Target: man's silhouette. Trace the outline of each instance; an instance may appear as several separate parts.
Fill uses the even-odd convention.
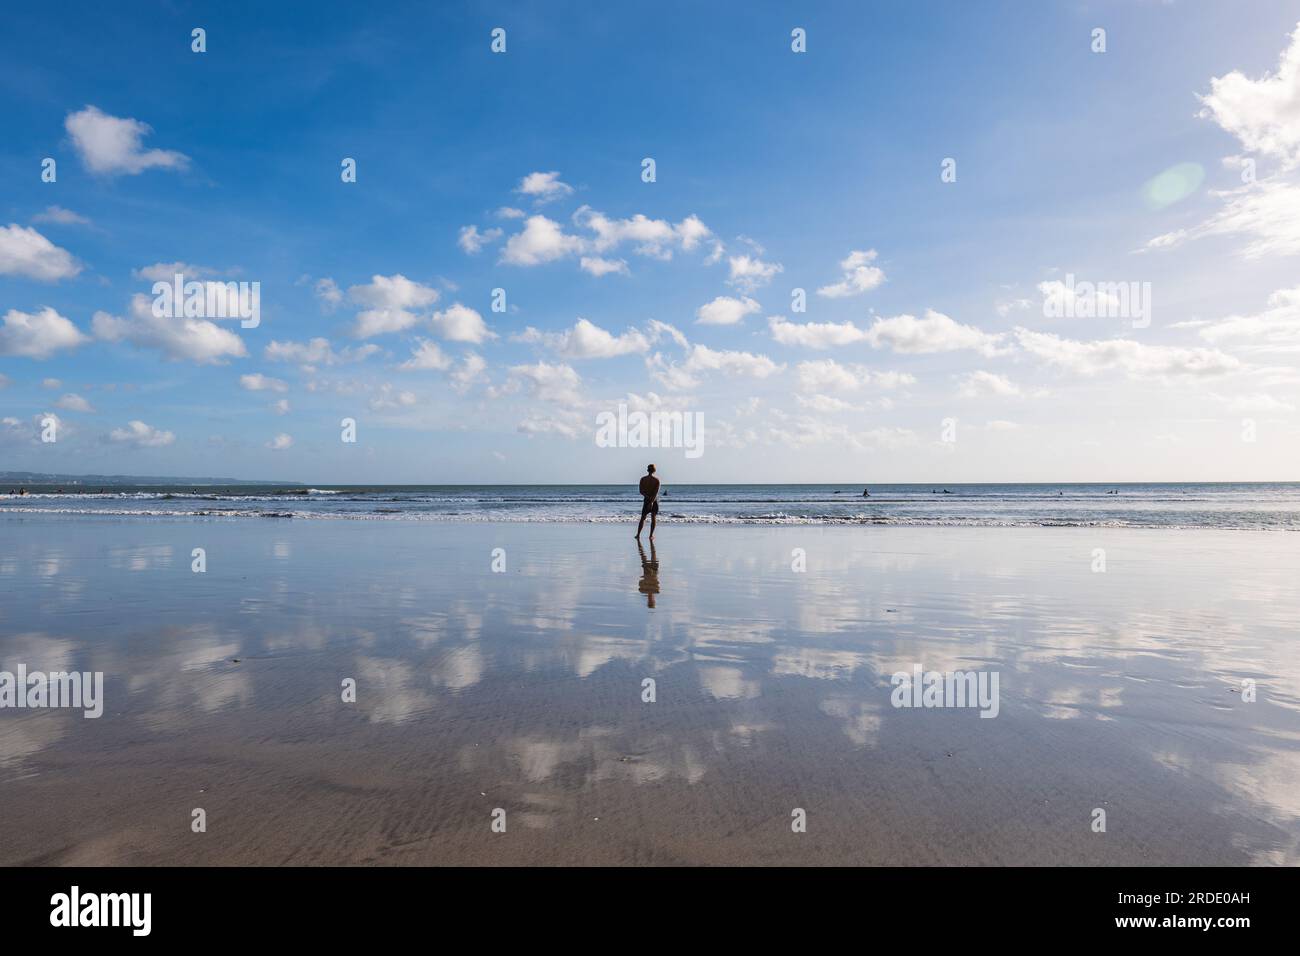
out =
[[[659,565],[653,540],[650,543],[650,555],[648,559],[645,552],[638,539],[638,548],[641,560],[643,574],[638,583],[638,591],[647,596],[647,606],[652,609],[656,607],[656,595],[660,593],[659,576]]]
[[[643,505],[639,523],[635,537],[639,540],[647,515],[651,517],[651,526],[649,539],[653,541],[659,507],[658,498],[662,482],[655,476],[656,466],[652,463],[647,467],[647,474],[640,479],[639,490],[643,497]]]

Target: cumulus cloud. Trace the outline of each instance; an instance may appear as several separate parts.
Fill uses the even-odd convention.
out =
[[[1277,69],[1254,81],[1236,70],[1210,80],[1211,93],[1200,98],[1204,106],[1202,115],[1210,117],[1226,131],[1235,136],[1247,151],[1260,153],[1278,159],[1289,169],[1300,164],[1300,22],[1290,37],[1290,44],[1283,50]]]
[[[465,253],[471,255],[477,254],[485,246],[499,239],[504,232],[499,228],[490,228],[482,232],[479,231],[476,225],[467,225],[460,228],[458,239],[458,244]]]
[[[368,338],[383,334],[405,330],[415,325],[420,320],[415,311],[436,303],[440,295],[437,290],[411,280],[400,274],[390,276],[374,275],[369,284],[350,286],[347,298],[365,308],[357,314],[352,333],[356,338]]]
[[[571,408],[582,405],[581,378],[570,365],[540,362],[532,365],[516,365],[509,370],[512,381],[507,383],[507,390],[517,390],[519,385],[526,386],[531,396],[538,400]]]
[[[46,307],[33,314],[11,309],[4,316],[0,331],[0,355],[38,359],[47,359],[57,351],[74,348],[88,341],[89,337],[79,331],[73,323],[50,307]]]
[[[768,284],[775,275],[783,271],[782,264],[766,262],[757,257],[742,254],[728,258],[729,270],[728,283],[746,293],[751,293]]]
[[[333,366],[363,361],[380,350],[377,345],[367,344],[353,348],[347,347],[336,351],[325,337],[316,337],[306,342],[282,341],[271,341],[264,350],[264,357],[270,361],[294,363],[307,367],[324,366]]]
[[[567,358],[574,359],[601,359],[648,351],[652,344],[645,334],[631,327],[620,335],[615,335],[580,316],[571,329],[553,333],[545,333],[531,327],[513,338],[517,341],[542,344]]]
[[[597,256],[583,256],[580,260],[580,266],[583,271],[598,277],[613,273],[625,275],[629,273],[626,261],[621,259],[610,259]]]
[[[739,376],[763,379],[780,372],[785,367],[762,355],[739,350],[716,350],[699,344],[689,348],[685,360],[680,362],[671,362],[659,352],[647,359],[647,370],[653,379],[671,390],[680,390],[698,387],[704,375],[711,372],[720,372],[728,376]]]
[[[313,291],[317,298],[324,304],[324,308],[328,310],[335,308],[342,302],[343,293],[333,278],[323,277],[316,281],[313,287]]]
[[[209,267],[196,265],[180,261],[175,261],[168,263],[161,262],[133,270],[133,276],[138,279],[153,282],[162,281],[172,283],[177,274],[183,275],[187,281],[191,281],[219,276],[219,271]]]
[[[92,225],[91,219],[57,205],[50,205],[42,212],[32,216],[32,222],[46,222],[61,225]]]
[[[288,392],[288,384],[281,380],[258,373],[241,375],[239,382],[242,388],[251,391],[271,391],[281,393]]]
[[[1132,340],[1114,339],[1088,342],[1066,339],[1056,335],[1017,328],[1015,334],[1021,348],[1031,355],[1053,366],[1087,376],[1118,370],[1132,377],[1210,377],[1243,370],[1242,363],[1237,359],[1216,349],[1147,345]]]
[[[82,271],[82,266],[68,251],[55,245],[35,229],[12,224],[0,230],[0,275],[13,275],[47,282],[51,282],[74,277]]]
[[[876,250],[853,250],[840,264],[843,275],[841,281],[818,289],[816,294],[830,298],[842,298],[861,294],[876,288],[884,282],[885,274],[880,268],[872,265],[877,256]]]
[[[878,371],[859,364],[842,364],[830,359],[801,362],[795,367],[800,389],[805,392],[854,392],[867,388],[875,388],[888,390],[915,384],[916,380],[912,374],[886,370]]]
[[[434,312],[430,318],[429,323],[434,332],[445,340],[478,344],[497,336],[491,331],[479,312],[460,303],[455,303],[446,310]]]
[[[922,319],[907,315],[877,319],[865,333],[865,340],[876,348],[887,347],[902,354],[923,354],[964,350],[972,350],[986,356],[1002,355],[1007,351],[1001,344],[1002,336],[986,333],[976,327],[956,322],[948,316],[933,310],[927,310]]]
[[[265,447],[274,451],[286,450],[292,446],[294,442],[293,437],[285,433],[279,433],[272,439],[265,443]]]
[[[739,298],[723,296],[718,296],[710,302],[699,307],[696,312],[696,323],[707,325],[730,325],[742,322],[745,316],[759,312],[761,308],[757,301],[748,297]]]
[[[444,371],[452,366],[453,360],[443,352],[436,343],[430,340],[420,339],[414,347],[410,358],[399,365],[400,369],[409,371],[428,370]]]
[[[128,423],[126,428],[113,429],[109,435],[109,439],[113,442],[140,448],[161,447],[172,444],[175,439],[174,433],[156,428],[138,420],[133,420]]]
[[[69,114],[65,121],[65,127],[84,165],[92,172],[104,175],[135,175],[151,168],[182,170],[188,166],[188,157],[176,151],[143,148],[142,139],[152,131],[151,127],[139,120],[115,117],[102,112],[94,106],[88,106],[81,111]]]
[[[770,334],[779,344],[816,349],[827,349],[867,341],[867,332],[848,321],[837,323],[792,323],[782,316],[771,316],[768,320]]]
[[[546,263],[580,252],[584,246],[581,237],[565,234],[560,224],[544,216],[534,215],[526,220],[524,229],[508,239],[501,253],[501,261],[507,264],[527,267]]]
[[[95,410],[85,398],[72,392],[64,395],[55,402],[55,407],[68,411],[87,413],[93,413]]]
[[[472,352],[464,355],[460,364],[450,375],[449,379],[454,390],[460,393],[466,392],[477,382],[482,378],[487,367],[486,361],[480,356]]]
[[[638,255],[664,260],[671,259],[675,249],[693,251],[703,239],[711,235],[711,231],[698,217],[691,215],[675,225],[664,219],[652,219],[640,213],[625,219],[614,219],[588,206],[581,206],[573,215],[573,221],[578,227],[591,231],[595,236],[588,242],[593,251],[602,253],[630,243]]]
[[[573,193],[573,188],[559,179],[560,174],[557,170],[547,172],[533,172],[522,178],[515,192],[530,197],[539,205],[563,198]]]
[[[959,383],[958,394],[964,398],[975,398],[987,396],[1006,397],[1020,397],[1023,393],[1022,389],[1005,376],[982,370],[978,370],[963,375]]]
[[[245,357],[248,351],[239,335],[206,319],[153,315],[151,297],[138,293],[131,298],[129,317],[121,318],[99,310],[92,318],[92,331],[97,338],[111,342],[127,341],[140,348],[157,349],[171,361],[191,361],[197,364],[224,364],[230,358]]]

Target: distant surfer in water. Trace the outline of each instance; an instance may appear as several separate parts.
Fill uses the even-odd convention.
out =
[[[865,488],[864,489],[862,493],[862,497],[870,497],[869,489]]]

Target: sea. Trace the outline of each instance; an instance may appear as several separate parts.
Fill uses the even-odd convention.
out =
[[[660,521],[698,524],[786,525],[790,524],[1018,527],[1194,528],[1236,530],[1300,531],[1300,482],[1247,483],[885,484],[868,486],[839,484],[720,484],[667,486],[661,498]],[[18,488],[0,487],[0,516],[45,515],[154,518],[322,520],[611,523],[636,519],[642,503],[634,485],[196,485],[115,485],[109,487],[29,485],[21,495]]]

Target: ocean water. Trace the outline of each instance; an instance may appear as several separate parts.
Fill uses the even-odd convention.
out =
[[[672,522],[710,524],[845,524],[1004,527],[1204,528],[1239,530],[1300,530],[1300,482],[1271,483],[972,484],[899,484],[870,486],[870,497],[862,497],[863,485],[803,484],[747,485],[669,485],[661,501],[661,518]],[[0,489],[0,515],[188,516],[201,518],[394,519],[511,522],[620,522],[636,519],[641,503],[634,484],[620,485],[484,485],[296,486],[256,485],[66,487],[30,486],[22,497],[9,488]]]

